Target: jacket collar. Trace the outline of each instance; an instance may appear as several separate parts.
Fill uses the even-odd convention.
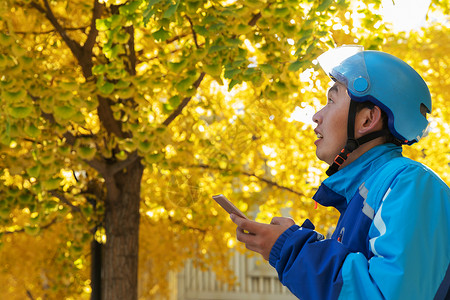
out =
[[[402,148],[393,144],[383,144],[370,149],[350,164],[336,173],[324,180],[319,189],[313,197],[313,199],[323,206],[333,206],[341,212],[346,208],[347,204],[355,194],[361,183],[365,182],[367,178],[388,161],[396,157],[402,157]]]

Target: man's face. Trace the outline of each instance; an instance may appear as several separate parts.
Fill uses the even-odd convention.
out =
[[[313,116],[313,120],[317,125],[315,132],[318,138],[315,142],[316,148],[316,154],[319,159],[331,165],[333,162],[335,157],[345,146],[347,138],[347,127],[348,111],[350,102],[350,98],[347,93],[347,89],[343,84],[336,82],[329,90],[327,104]]]

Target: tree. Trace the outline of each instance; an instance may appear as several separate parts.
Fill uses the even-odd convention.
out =
[[[225,193],[245,211],[262,210],[256,217],[266,221],[283,206],[292,207],[292,213],[302,218],[314,212],[314,204],[310,197],[319,181],[322,166],[314,161],[313,134],[306,123],[294,123],[292,113],[298,105],[305,109],[318,107],[325,88],[324,76],[311,69],[313,58],[335,43],[330,34],[336,16],[349,6],[345,1],[182,1],[143,0],[123,1],[92,1],[6,0],[1,5],[0,35],[1,157],[0,190],[3,196],[0,214],[5,252],[11,253],[11,247],[28,241],[20,231],[33,236],[33,244],[40,245],[38,258],[43,262],[22,280],[16,280],[6,295],[22,293],[56,298],[67,295],[88,297],[90,284],[87,266],[97,266],[95,251],[102,245],[101,277],[101,294],[93,276],[92,293],[107,299],[136,299],[138,294],[138,270],[141,277],[139,292],[143,297],[164,292],[166,270],[177,270],[186,258],[194,258],[199,267],[212,267],[223,281],[232,281],[226,248],[234,245],[232,225],[210,199],[211,194]],[[324,208],[313,214],[324,230],[334,219]],[[383,40],[368,39],[363,42],[369,47],[377,47]],[[365,7],[367,21],[375,16]],[[8,265],[7,271],[21,269]]]

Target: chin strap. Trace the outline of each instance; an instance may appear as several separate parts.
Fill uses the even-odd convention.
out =
[[[379,137],[388,135],[390,131],[386,130],[381,130],[374,132],[368,134],[357,139],[355,139],[355,130],[356,106],[356,102],[351,99],[350,103],[347,126],[347,134],[348,138],[345,147],[341,151],[335,158],[332,164],[325,173],[329,176],[334,174],[338,171],[340,166],[346,161],[349,155],[361,145]]]

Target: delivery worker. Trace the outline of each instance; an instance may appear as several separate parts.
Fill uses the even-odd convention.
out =
[[[449,289],[450,283],[450,189],[435,173],[425,166],[402,156],[402,145],[410,145],[420,140],[425,134],[428,125],[427,116],[432,110],[430,93],[425,82],[415,70],[398,58],[380,51],[365,51],[359,46],[342,46],[324,53],[318,59],[321,66],[335,83],[328,91],[328,103],[313,116],[317,138],[315,142],[317,158],[331,165],[327,171],[328,177],[322,184],[313,198],[322,205],[335,207],[341,214],[332,237],[327,239],[314,230],[314,226],[308,219],[299,227],[291,218],[275,217],[269,225],[244,219],[232,214],[231,218],[237,226],[237,239],[245,244],[248,249],[260,253],[277,271],[281,282],[299,299],[450,299]]]

